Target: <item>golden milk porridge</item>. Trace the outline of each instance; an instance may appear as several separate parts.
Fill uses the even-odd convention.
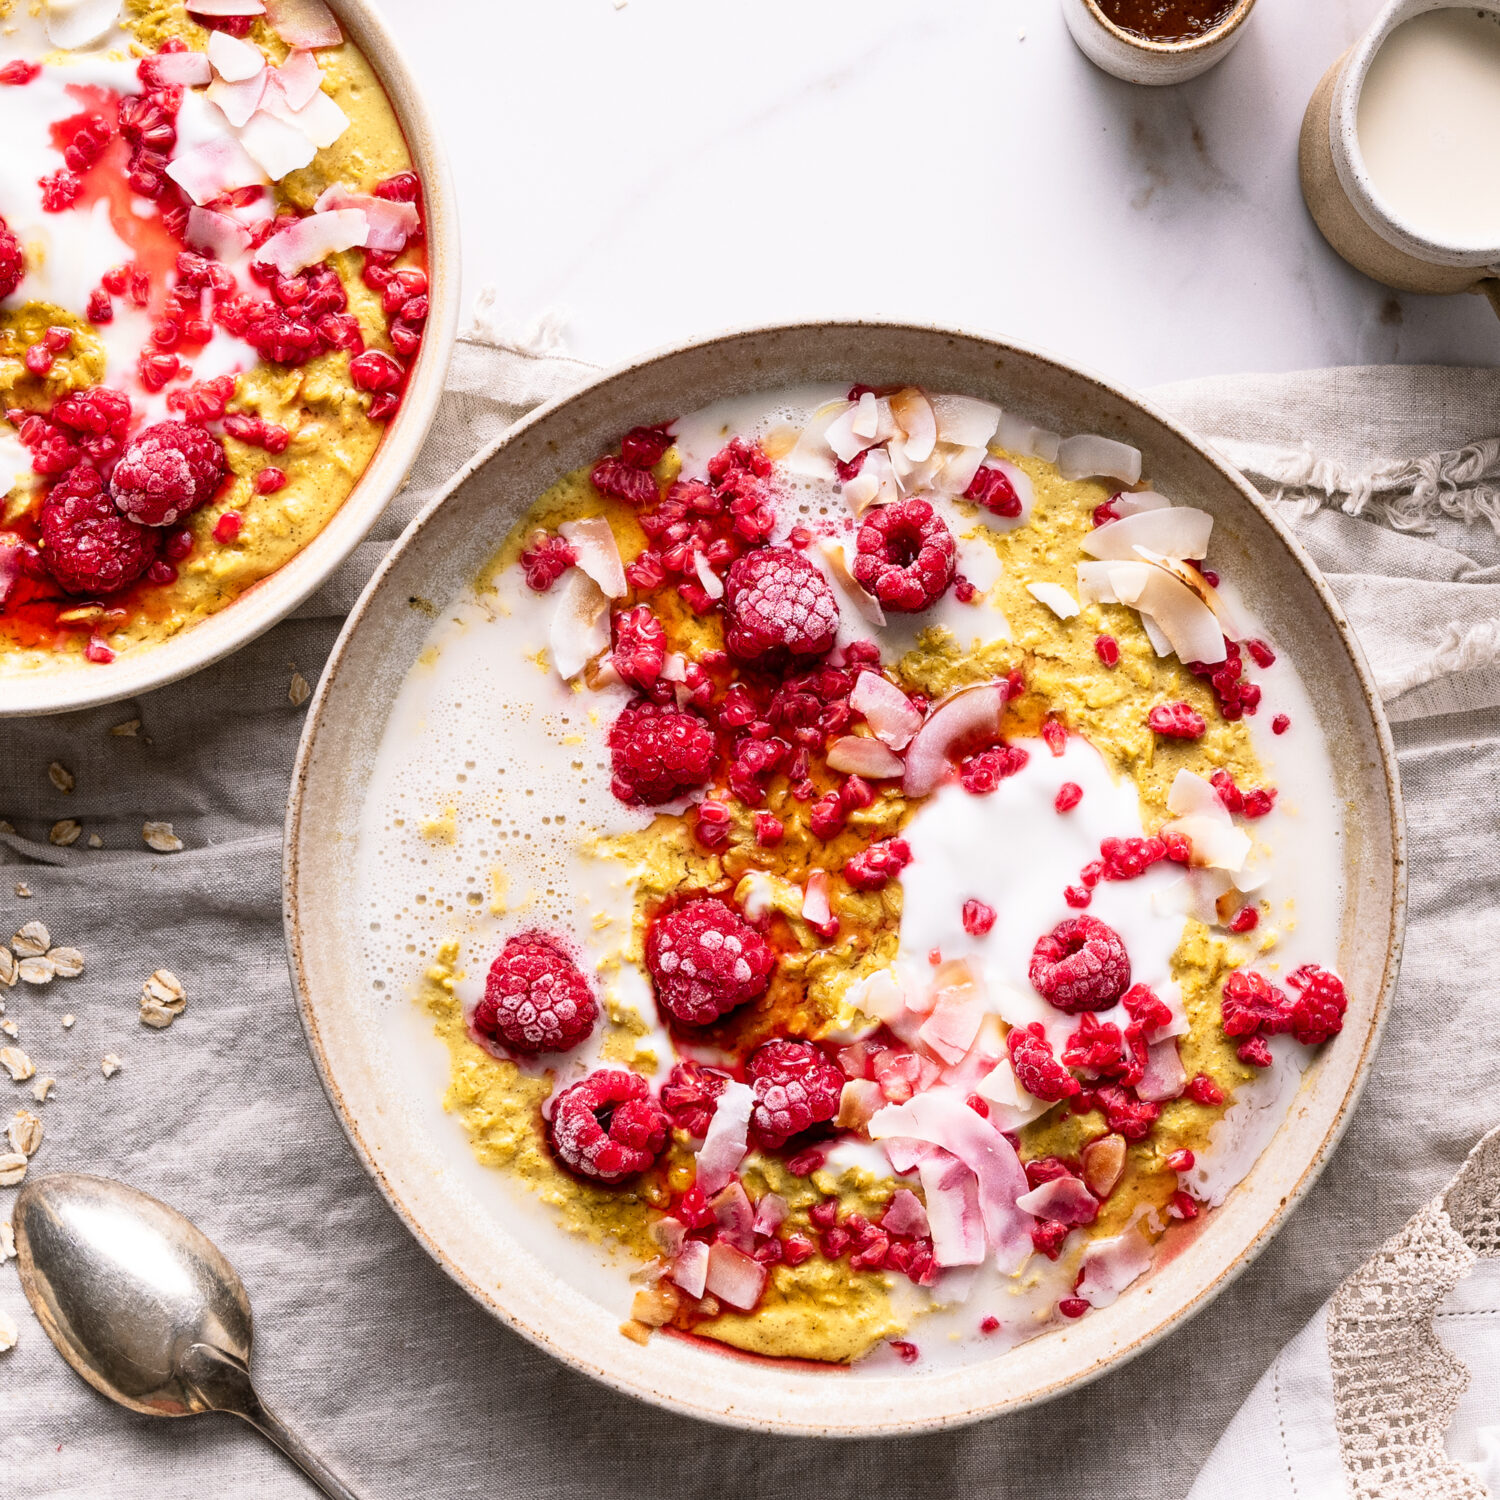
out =
[[[372,68],[319,0],[0,0],[0,219],[0,380],[7,419],[0,423],[0,671],[15,673],[70,664],[86,670],[183,631],[276,570],[319,533],[365,471],[397,406],[429,312],[420,185],[394,112]]]
[[[1326,754],[1302,686],[1213,568],[1208,514],[1145,487],[1136,450],[1089,435],[1058,438],[983,402],[907,389],[813,387],[739,401],[625,435],[618,449],[541,496],[475,584],[439,616],[385,730],[360,831],[360,877],[376,989],[415,995],[447,1051],[446,1104],[511,1201],[545,1205],[545,1236],[572,1231],[601,1271],[587,1289],[623,1315],[625,1336],[709,1338],[751,1353],[886,1369],[988,1355],[1110,1303],[1148,1269],[1162,1240],[1191,1236],[1248,1170],[1282,1118],[1309,1054],[1340,1030],[1346,1001],[1334,962],[1341,828]]]

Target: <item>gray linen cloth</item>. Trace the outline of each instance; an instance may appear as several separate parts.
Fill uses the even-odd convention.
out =
[[[1405,974],[1382,1052],[1347,1138],[1318,1185],[1250,1271],[1193,1322],[1120,1371],[1050,1405],[955,1433],[868,1442],[789,1441],[707,1427],[622,1397],[564,1368],[481,1311],[434,1265],[386,1207],[345,1142],[306,1051],[285,968],[278,897],[283,804],[303,712],[287,698],[294,669],[313,682],[358,588],[412,509],[523,409],[584,379],[588,366],[470,339],[459,344],[451,392],[411,484],[374,540],[298,615],[216,668],[130,704],[59,719],[4,724],[1,811],[18,829],[1,840],[0,920],[40,919],[89,960],[84,977],[4,995],[24,1047],[58,1086],[45,1106],[0,1074],[0,1104],[32,1105],[47,1123],[35,1169],[81,1168],[120,1176],[188,1212],[227,1253],[250,1288],[258,1330],[256,1375],[263,1392],[362,1492],[374,1497],[509,1495],[533,1497],[903,1495],[1180,1496],[1263,1370],[1350,1270],[1449,1178],[1495,1116],[1488,977],[1500,884],[1493,832],[1500,793],[1500,414],[1500,370],[1370,369],[1204,381],[1156,391],[1159,401],[1223,447],[1279,503],[1349,608],[1390,700],[1411,821],[1412,897]],[[246,1500],[310,1492],[276,1452],[227,1417],[170,1422],[131,1415],[99,1398],[66,1369],[26,1310],[12,1267],[0,1268],[0,1305],[22,1325],[20,1345],[0,1359],[0,1495]],[[147,1031],[136,1018],[140,983],[159,965],[183,978],[190,1002],[170,1031]],[[154,855],[140,841],[145,818],[171,820],[184,852]],[[85,838],[66,850],[48,844],[47,828],[65,816],[82,822]],[[46,774],[56,760],[77,776],[67,795]],[[99,1069],[109,1051],[124,1064],[110,1080]],[[137,717],[136,736],[108,732]]]

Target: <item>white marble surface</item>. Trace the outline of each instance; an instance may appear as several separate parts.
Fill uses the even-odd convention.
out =
[[[1135,385],[1212,373],[1393,361],[1492,364],[1500,360],[1500,323],[1478,297],[1398,297],[1347,268],[1324,244],[1299,198],[1294,150],[1305,103],[1325,67],[1370,23],[1380,0],[1261,0],[1241,45],[1218,69],[1172,89],[1135,89],[1097,72],[1072,46],[1055,0],[632,0],[617,10],[612,0],[384,0],[386,13],[430,95],[448,144],[461,196],[467,296],[490,282],[513,320],[564,308],[572,349],[602,363],[732,324],[844,315],[933,321],[975,328],[1045,347]]]

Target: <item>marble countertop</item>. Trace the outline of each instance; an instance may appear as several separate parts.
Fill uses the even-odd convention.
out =
[[[1172,89],[1133,88],[1096,71],[1071,44],[1055,0],[761,0],[754,4],[685,0],[384,0],[384,10],[430,98],[447,141],[460,195],[467,300],[490,283],[508,323],[561,310],[572,350],[602,363],[733,324],[848,315],[956,324],[1038,345],[1138,386],[1197,375],[1359,363],[1500,361],[1500,324],[1480,298],[1398,296],[1346,267],[1322,241],[1299,196],[1294,153],[1304,106],[1324,68],[1371,22],[1380,0],[1262,0],[1238,49],[1207,76]]]

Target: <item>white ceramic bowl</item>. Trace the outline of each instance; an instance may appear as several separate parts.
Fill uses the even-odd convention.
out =
[[[406,137],[414,165],[423,182],[431,301],[422,346],[400,407],[368,468],[325,528],[291,560],[221,610],[164,642],[123,654],[107,666],[78,666],[0,677],[0,717],[38,716],[86,708],[130,698],[191,674],[230,654],[284,618],[310,596],[353,551],[403,484],[435,414],[456,334],[460,292],[459,238],[454,189],[433,119],[392,35],[369,0],[333,0],[346,34],[370,59],[384,85]]]
[[[1062,0],[1063,17],[1079,49],[1099,68],[1124,81],[1151,86],[1172,85],[1197,77],[1221,61],[1240,41],[1255,0],[1240,0],[1222,23],[1203,35],[1184,42],[1156,42],[1122,29],[1109,20],[1095,0]]]
[[[906,325],[836,324],[771,328],[728,334],[646,358],[530,415],[472,463],[410,526],[355,608],[322,676],[300,747],[288,817],[283,875],[289,958],[311,1048],[334,1107],[376,1183],[425,1248],[483,1306],[573,1366],[618,1388],[705,1419],[791,1433],[846,1436],[907,1432],[978,1419],[1055,1395],[1128,1358],[1205,1304],[1261,1249],[1325,1162],[1345,1125],[1372,1057],[1395,978],[1404,908],[1403,830],[1393,748],[1365,663],[1331,592],[1246,481],[1210,449],[1135,397],[1050,357],[983,337]],[[477,1165],[459,1120],[441,1110],[448,1054],[410,998],[371,987],[356,893],[361,808],[388,713],[439,609],[482,570],[524,508],[560,475],[590,462],[635,423],[666,420],[725,397],[804,381],[919,384],[992,400],[1053,431],[1098,431],[1141,447],[1153,482],[1213,513],[1215,554],[1307,682],[1333,757],[1347,829],[1339,964],[1352,998],[1343,1033],[1313,1060],[1289,1113],[1264,1155],[1221,1208],[1175,1233],[1169,1252],[1112,1306],[978,1364],[890,1378],[759,1361],[659,1335],[642,1348],[617,1332],[625,1308],[589,1299],[559,1271],[586,1250],[550,1222],[528,1230],[501,1173]]]

